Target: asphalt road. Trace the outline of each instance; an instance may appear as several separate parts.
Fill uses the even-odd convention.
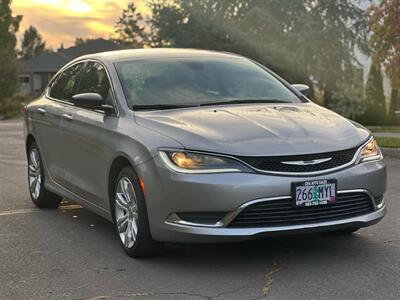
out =
[[[389,213],[382,222],[350,236],[309,235],[273,238],[261,241],[232,244],[192,245],[168,245],[166,253],[158,257],[140,260],[131,259],[124,254],[113,231],[112,225],[95,214],[70,203],[64,203],[58,210],[40,210],[33,207],[29,198],[26,181],[26,163],[20,121],[0,121],[0,299],[210,299],[324,299],[400,299],[400,160],[387,160],[389,175],[389,185],[386,199]]]

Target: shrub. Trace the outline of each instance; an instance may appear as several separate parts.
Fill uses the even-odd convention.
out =
[[[12,97],[11,98],[0,101],[0,117],[6,118],[10,118],[19,116],[24,105],[25,105],[31,100],[27,97],[22,95],[17,94]]]

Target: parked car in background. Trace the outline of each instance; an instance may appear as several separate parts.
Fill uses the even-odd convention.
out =
[[[161,250],[163,242],[212,242],[239,241],[272,235],[321,231],[351,232],[376,223],[384,217],[386,210],[383,196],[386,190],[386,169],[380,149],[368,130],[357,124],[313,103],[304,96],[307,87],[303,85],[290,85],[268,69],[249,59],[233,54],[208,51],[168,49],[148,49],[105,52],[77,58],[58,72],[40,97],[26,107],[24,127],[28,160],[28,178],[32,201],[39,207],[57,207],[63,197],[73,200],[113,222],[121,245],[128,255],[138,257],[152,254]]]

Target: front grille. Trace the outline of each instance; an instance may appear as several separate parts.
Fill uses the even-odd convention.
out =
[[[255,168],[263,171],[284,172],[294,173],[313,172],[326,170],[342,166],[352,161],[358,148],[352,149],[333,152],[314,154],[303,155],[287,156],[256,157],[236,157]],[[299,161],[309,161],[321,159],[325,159],[326,158],[331,158],[330,160],[322,163],[311,165],[291,165],[282,163],[282,162]]]
[[[229,225],[229,227],[262,227],[285,226],[315,223],[349,218],[369,213],[375,211],[371,199],[366,193],[347,193],[345,194],[338,194],[338,196],[336,204],[332,204],[320,206],[306,207],[295,207],[291,198],[277,200],[273,200],[256,203],[245,208]]]
[[[204,224],[214,224],[221,220],[226,214],[226,212],[181,212],[176,214],[178,215],[178,216],[181,220],[193,223]]]

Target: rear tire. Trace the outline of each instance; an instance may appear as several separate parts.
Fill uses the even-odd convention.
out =
[[[155,255],[160,253],[163,248],[163,244],[152,239],[149,226],[147,210],[143,193],[139,182],[139,178],[131,167],[129,166],[122,169],[114,185],[112,204],[112,213],[117,234],[122,247],[127,254],[132,257],[137,258]]]
[[[45,175],[43,163],[36,142],[33,142],[30,146],[28,150],[28,186],[32,202],[39,208],[57,208],[61,202],[63,198],[49,191],[45,187]]]

